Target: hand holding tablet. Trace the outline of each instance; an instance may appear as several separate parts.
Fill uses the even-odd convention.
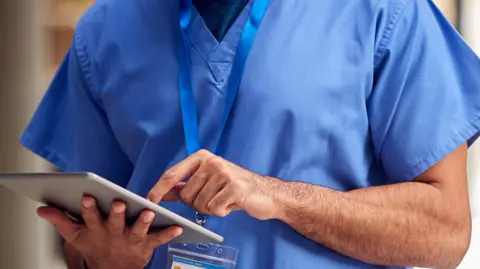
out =
[[[110,214],[112,203],[115,207],[117,201],[122,201],[127,205],[124,213],[127,226],[135,224],[139,216],[148,217],[150,211],[156,214],[150,225],[150,230],[157,231],[164,229],[171,226],[179,226],[183,228],[182,234],[174,239],[173,242],[198,243],[219,243],[223,241],[223,237],[212,232],[180,216],[129,191],[109,181],[91,173],[22,173],[10,174],[0,173],[0,184],[20,194],[28,197],[43,204],[51,206],[60,211],[65,212],[77,219],[82,221],[82,213],[86,210],[82,205],[82,199],[86,196],[95,197],[97,206],[99,210],[98,215],[107,220]],[[53,208],[47,209],[43,208],[39,210],[39,214],[52,214]]]
[[[107,220],[104,220],[97,208],[96,200],[93,197],[87,196],[82,199],[82,218],[85,223],[79,223],[72,220],[68,217],[60,210],[53,207],[46,206],[38,208],[38,215],[53,224],[64,239],[78,251],[81,253],[82,260],[86,261],[90,268],[144,268],[150,260],[155,248],[168,243],[182,233],[182,228],[178,226],[172,226],[168,227],[163,230],[149,233],[149,227],[154,219],[155,215],[151,210],[144,210],[135,222],[130,227],[126,227],[125,220],[126,204],[124,202],[116,201],[112,204]]]

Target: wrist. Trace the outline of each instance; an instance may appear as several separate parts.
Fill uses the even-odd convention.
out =
[[[291,225],[302,216],[311,212],[312,207],[315,202],[312,198],[314,196],[312,186],[308,184],[297,182],[292,182],[275,179],[274,183],[274,187],[271,188],[272,196],[272,200],[275,206],[274,215],[274,219],[281,221],[289,225]]]
[[[293,203],[291,195],[288,193],[291,188],[291,183],[286,181],[270,177],[264,177],[263,181],[266,183],[265,189],[268,194],[267,195],[273,208],[272,215],[270,219],[278,220],[286,222],[288,214]]]
[[[276,209],[275,219],[285,223],[288,224],[290,223],[292,212],[294,212],[294,204],[296,204],[292,201],[292,197],[287,194],[283,193],[281,193],[281,194],[277,196],[276,203],[277,207],[276,205],[277,211]]]

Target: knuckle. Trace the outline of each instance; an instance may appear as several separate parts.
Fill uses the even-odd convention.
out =
[[[209,158],[206,163],[209,168],[217,169],[221,169],[223,166],[223,159],[219,157],[215,156],[210,158]]]
[[[143,241],[142,240],[140,237],[136,236],[131,236],[130,238],[130,242],[135,245],[139,244]]]
[[[201,201],[200,203],[199,199],[196,199],[193,203],[193,207],[199,210],[199,211],[203,211],[200,209],[202,208]]]
[[[221,171],[218,175],[221,180],[227,181],[227,183],[230,183],[233,179],[233,178],[230,173],[229,173],[226,171]]]
[[[205,204],[201,201],[200,202],[197,198],[193,204],[193,208],[200,212],[204,214],[210,214],[211,212],[207,209]]]
[[[171,181],[175,179],[176,175],[175,171],[173,171],[170,169],[168,170],[163,174],[162,179],[166,181]]]
[[[186,191],[182,190],[181,190],[179,195],[181,200],[182,201],[188,205],[191,205],[193,201],[192,202],[190,196]]]
[[[130,243],[135,244],[135,245],[141,243],[143,240],[144,239],[140,236],[134,233],[130,233],[129,238]]]
[[[214,213],[219,217],[225,217],[229,214],[224,210],[218,210]]]
[[[162,198],[161,195],[155,187],[154,189],[152,189],[149,193],[147,197],[152,201],[156,201]]]
[[[120,234],[124,232],[124,228],[118,226],[121,226],[115,223],[107,222],[106,227],[107,233],[109,233],[111,235],[115,235]]]
[[[206,205],[208,206],[206,206],[209,211],[210,212],[214,215],[220,217],[224,217],[228,214],[219,206],[221,205],[217,202],[218,203],[211,203],[211,202]]]
[[[198,156],[201,157],[207,157],[211,155],[211,154],[208,150],[202,149],[200,149],[197,153]]]
[[[134,245],[138,245],[142,243],[143,241],[143,239],[139,237],[135,236],[130,238],[130,243]]]
[[[224,205],[228,203],[228,201],[229,203],[228,198],[223,198],[218,200],[218,204]],[[232,195],[229,197],[233,197],[233,195]]]
[[[239,190],[239,185],[237,181],[232,178],[231,179],[227,181],[224,188],[226,189],[226,190],[230,195],[231,196],[235,195]]]
[[[218,210],[217,205],[213,203],[208,203],[206,206],[206,208],[208,211],[216,214],[216,213]]]

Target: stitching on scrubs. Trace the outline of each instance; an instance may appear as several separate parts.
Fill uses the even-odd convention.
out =
[[[394,15],[391,16],[382,36],[379,46],[375,54],[374,59],[374,70],[376,71],[383,59],[385,55],[386,49],[397,26],[400,18],[402,17],[405,11],[408,4],[411,3],[411,0],[404,0],[404,2],[397,7],[395,11]]]
[[[226,81],[220,79],[220,77],[215,73],[211,64],[216,62],[210,63],[209,59],[219,48],[222,41],[218,43],[216,47],[212,51],[208,57],[202,53],[201,49],[192,41],[191,35],[192,27],[190,26],[188,30],[188,36],[189,42],[198,52],[203,58],[206,62],[211,74],[215,77],[215,81],[218,86]],[[248,14],[252,6],[252,0],[249,1],[242,11],[247,13],[247,19],[244,24],[240,29],[240,36],[243,31],[246,23],[248,22],[249,18]],[[233,56],[232,60],[228,62],[228,67],[224,70],[228,70],[231,67],[236,56],[236,52],[238,44],[234,45],[235,52],[234,50],[235,55]],[[270,0],[267,7],[267,11],[265,14],[265,18],[268,14],[268,10],[276,0]],[[192,18],[192,20],[202,16],[195,12],[195,18]],[[238,16],[235,22],[236,23],[240,16]],[[260,31],[261,26],[259,26],[258,31]],[[405,0],[408,1],[410,0]],[[232,29],[228,30],[229,31]],[[228,82],[228,77],[227,80]]]
[[[77,32],[75,35],[75,49],[74,53],[75,53],[79,63],[79,68],[86,82],[89,89],[85,93],[94,101],[94,105],[98,106],[98,110],[107,121],[109,125],[110,130],[115,138],[115,142],[120,146],[121,151],[125,154],[124,148],[119,145],[121,145],[116,135],[117,135],[112,129],[107,114],[103,108],[101,98],[97,97],[97,93],[93,84],[93,75],[90,68],[91,62],[88,57],[89,55],[86,48],[86,44]],[[132,159],[127,158],[130,162],[133,165]],[[78,31],[78,25],[77,28]]]
[[[215,77],[215,82],[216,80],[217,84],[221,82],[218,82],[219,79],[214,71],[212,67],[209,63],[206,56],[202,53],[202,51],[192,39],[191,34],[192,28],[190,24],[188,31],[188,33],[186,36],[188,39],[188,44],[194,47],[197,52],[201,55],[205,62],[206,62],[211,74]],[[197,11],[194,18],[192,18],[192,21],[198,19],[199,15]],[[219,42],[214,50],[215,51],[220,45],[220,43]],[[181,38],[185,38],[182,34],[181,37]],[[213,52],[209,53],[212,54]]]
[[[25,133],[21,139],[21,143],[27,147],[28,149],[49,161],[58,168],[63,171],[68,171],[70,168],[69,164],[63,156],[55,151],[49,148],[44,146],[40,146],[37,142],[29,133]]]
[[[223,41],[217,43],[216,47],[208,54],[210,55],[205,55],[195,42],[193,42],[191,35],[192,28],[191,26],[193,23],[189,26],[188,33],[188,35],[186,35],[189,41],[190,45],[192,45],[202,57],[206,63],[209,69],[211,74],[214,76],[216,84],[219,85],[225,82],[222,80],[220,78],[214,70],[211,64],[209,59],[212,55],[216,53],[220,46]],[[202,19],[197,10],[194,14],[195,17],[192,18],[192,22],[195,20]],[[225,64],[229,65],[228,66],[224,71],[231,67],[232,66],[235,55],[232,58],[232,60]],[[251,0],[245,7],[241,14],[246,11],[246,8],[251,7]],[[215,39],[215,38],[211,32],[210,31],[210,35]],[[243,30],[243,26],[242,28],[241,26],[240,35]],[[218,92],[222,94],[218,89],[214,89]],[[234,24],[236,24],[238,19],[238,16]],[[230,32],[231,29],[227,31]],[[236,45],[235,48],[236,50]]]
[[[210,55],[205,55],[195,42],[193,40],[191,35],[194,27],[191,26],[198,22],[195,21],[198,20],[203,20],[203,19],[198,13],[198,11],[192,14],[191,22],[189,27],[187,36],[190,42],[204,59],[208,62],[207,58],[208,58],[214,53],[216,49],[220,46],[221,42],[217,42],[217,44],[214,49],[211,50],[209,54]],[[208,31],[212,38],[215,38],[211,32],[209,31]],[[206,25],[206,24],[204,21],[203,23]]]
[[[249,18],[248,14],[250,11],[252,3],[252,1],[249,1],[245,6],[242,11],[237,17],[235,20],[234,24],[232,24],[231,28],[228,30],[227,35],[231,32],[229,31],[233,31],[234,27],[233,26],[238,23],[241,18],[247,14],[247,18],[243,24],[243,27],[239,27],[237,35],[239,36],[241,35],[244,29],[244,27],[247,22]],[[223,41],[223,40],[219,42],[219,46],[218,46],[213,50],[212,54],[215,54],[218,49],[219,49],[220,45]],[[230,66],[233,62],[233,58],[230,62],[229,60],[229,64]],[[234,53],[236,52],[236,45],[234,45],[235,49],[235,51],[231,51]],[[237,46],[239,41],[240,40],[237,40]],[[212,55],[209,55],[209,59],[210,57]],[[214,63],[216,62],[211,62]]]
[[[404,178],[399,177],[399,181],[407,180],[411,180],[442,159],[455,149],[462,145],[465,141],[469,139],[479,132],[480,128],[480,115],[476,115],[471,121],[466,121],[462,126],[467,125],[458,131],[452,133],[452,134],[447,141],[425,156],[417,159],[408,164],[407,167],[410,172],[404,176]]]
[[[73,52],[75,53],[79,63],[80,70],[81,70],[86,82],[89,89],[89,94],[98,106],[102,108],[101,101],[96,96],[96,88],[93,84],[93,75],[90,68],[91,64],[84,40],[83,40],[78,32],[79,28],[77,25],[77,30],[74,37],[75,43],[75,47],[74,45],[75,50]]]
[[[242,10],[242,13],[238,16],[236,20],[237,20],[241,17],[243,12],[248,13],[247,14],[247,18],[244,23],[244,25],[247,23],[250,18],[249,19],[248,12],[249,14],[251,7],[252,9],[252,2],[254,2],[250,0],[244,8],[244,10]],[[265,17],[268,16],[268,8],[269,10],[275,0],[270,0],[270,1],[267,6],[267,12],[265,13]],[[243,26],[240,30],[239,28],[239,33],[241,36],[241,34],[244,29],[244,27]],[[260,31],[261,25],[258,25],[258,31]],[[217,50],[219,46],[217,46],[212,54]],[[235,50],[234,53],[236,53],[236,50],[237,46],[235,46]],[[230,66],[232,62],[233,64],[233,58],[232,61],[230,62]],[[211,62],[214,63],[219,63],[217,62]],[[238,41],[237,44],[238,46]]]
[[[382,71],[378,69],[385,56],[385,52],[387,51],[387,47],[390,43],[391,38],[397,29],[398,23],[405,13],[406,8],[407,4],[411,3],[411,0],[405,0],[396,7],[394,15],[390,16],[389,22],[383,34],[383,36],[376,54],[374,58],[380,61],[374,65],[374,71],[376,77]],[[395,115],[392,115],[386,127],[386,131],[384,135],[384,138],[380,144],[380,147],[374,151],[377,156],[381,156],[384,146],[385,141],[385,137],[387,137],[390,130],[390,125],[392,122]],[[398,106],[401,100],[398,100],[395,105],[395,111]]]

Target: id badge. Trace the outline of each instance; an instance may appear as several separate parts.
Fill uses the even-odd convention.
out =
[[[196,244],[174,243],[169,245],[168,250],[168,263],[166,269],[235,269],[238,252],[238,250],[230,247],[212,244]]]

